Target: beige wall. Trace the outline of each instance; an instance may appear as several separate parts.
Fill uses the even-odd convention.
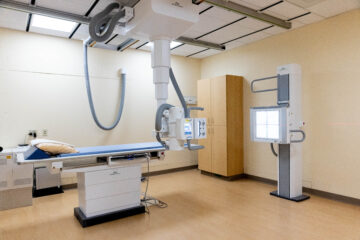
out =
[[[116,106],[119,96],[119,85],[118,70],[124,68],[128,75],[125,104],[122,121],[114,131],[106,132],[98,129],[92,119],[88,105],[83,72],[82,43],[79,41],[36,34],[0,29],[0,146],[11,147],[23,142],[26,134],[32,129],[39,130],[48,129],[48,138],[72,143],[77,146],[103,145],[155,141],[152,135],[154,124],[156,104],[152,79],[151,58],[149,52],[130,50],[121,53],[102,49],[89,49],[89,61],[95,105],[100,119],[103,123],[110,124],[114,119],[116,112]],[[200,78],[200,61],[182,57],[172,57],[172,65],[184,95],[196,95],[196,80]],[[152,170],[157,170],[198,164],[196,154],[185,151],[176,153],[168,152],[165,162],[154,161],[152,165]],[[169,88],[169,103],[179,104],[174,91],[170,83]]]
[[[203,60],[201,67],[202,78],[206,78],[226,74],[243,75],[246,79],[244,91],[244,106],[246,110],[244,115],[245,139],[245,173],[267,178],[276,179],[276,159],[272,154],[268,144],[251,142],[249,134],[249,110],[250,106],[275,105],[275,97],[273,93],[254,95],[250,93],[249,84],[252,79],[276,74],[276,66],[291,63],[297,63],[302,66],[303,74],[303,116],[306,123],[305,130],[307,134],[307,138],[304,144],[303,174],[304,186],[353,197],[360,198],[360,89],[360,10],[355,10],[308,26],[262,40]]]

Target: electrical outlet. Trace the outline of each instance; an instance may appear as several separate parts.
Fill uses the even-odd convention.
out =
[[[29,130],[28,132],[28,136],[34,139],[35,139],[39,136],[38,135],[36,130]]]
[[[48,130],[47,129],[43,129],[42,131],[42,135],[43,137],[47,137],[48,135]]]

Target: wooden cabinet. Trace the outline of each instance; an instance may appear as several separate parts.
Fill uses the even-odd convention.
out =
[[[207,118],[207,139],[199,140],[199,144],[204,145],[206,149],[198,150],[199,169],[208,172],[217,174],[228,177],[238,175],[243,173],[243,78],[238,76],[227,75],[210,79],[198,80],[198,106],[204,107],[205,111],[199,111],[197,116]]]

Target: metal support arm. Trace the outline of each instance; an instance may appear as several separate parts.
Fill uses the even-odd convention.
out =
[[[278,78],[278,76],[271,76],[273,77],[269,77],[257,79],[252,81],[251,84],[251,89],[252,93],[258,93],[265,92],[276,91],[279,89],[277,88],[270,89],[260,90],[254,90],[254,84],[257,82],[273,79]]]
[[[302,138],[298,140],[290,140],[291,143],[301,143],[305,141],[306,137],[306,135],[304,131],[302,130],[290,130],[291,133],[298,133],[302,134]]]
[[[272,16],[242,5],[236,3],[228,0],[193,0],[191,1],[195,4],[199,4],[203,2],[207,2],[208,3],[237,13],[242,14],[249,17],[255,18],[255,19],[269,23],[286,29],[291,29],[292,25],[291,22]]]

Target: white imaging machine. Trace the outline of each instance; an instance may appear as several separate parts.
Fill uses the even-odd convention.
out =
[[[310,197],[302,194],[302,143],[305,139],[305,133],[301,129],[303,125],[301,103],[302,99],[301,72],[301,68],[297,63],[278,67],[277,72],[277,76],[259,79],[252,81],[251,86],[252,93],[257,93],[273,91],[277,91],[277,106],[261,107],[254,107],[250,109],[251,135],[251,140],[257,142],[267,142],[271,144],[271,149],[278,161],[278,189],[270,194],[272,195],[298,202],[308,199]],[[262,81],[270,80],[271,79],[277,79],[277,88],[261,90],[254,90],[255,83]],[[276,153],[273,144],[278,144],[278,153]]]
[[[142,164],[154,159],[163,159],[165,149],[159,142],[150,142],[148,143],[128,144],[109,146],[97,146],[93,147],[77,148],[78,153],[57,155],[56,157],[51,156],[35,147],[30,147],[27,151],[19,153],[16,156],[18,164],[26,166],[36,163],[46,163],[52,172],[77,172],[78,185],[79,207],[74,209],[74,213],[83,227],[86,227],[112,220],[145,212],[145,207],[141,202],[141,188]]]
[[[165,150],[182,150],[186,148],[190,150],[197,150],[204,147],[190,143],[194,139],[206,138],[206,119],[190,117],[190,110],[204,110],[196,107],[191,108],[187,107],[184,97],[178,85],[170,63],[170,42],[183,34],[200,19],[196,6],[189,0],[166,1],[162,0],[142,0],[137,3],[134,8],[124,6],[116,0],[90,19],[89,28],[89,38],[83,43],[84,55],[84,70],[89,104],[93,118],[97,126],[104,130],[112,130],[119,123],[124,105],[125,83],[125,74],[122,73],[121,97],[118,114],[115,122],[110,126],[104,126],[98,120],[94,107],[90,84],[88,66],[88,47],[98,43],[106,42],[115,34],[146,41],[152,42],[152,57],[153,79],[155,86],[155,96],[158,106],[155,123],[155,135],[158,142],[84,148],[78,148],[78,154],[63,154],[55,156],[50,156],[38,149],[33,147],[24,153],[17,154],[17,163],[22,164],[47,163],[51,171],[70,171],[77,172],[79,192],[79,208],[75,208],[75,215],[84,227],[111,220],[144,212],[146,208],[140,203],[141,195],[140,185],[141,177],[141,165],[153,159],[163,159]],[[181,107],[173,106],[167,103],[169,78],[181,103]],[[27,6],[16,4],[16,9],[27,10]],[[38,10],[37,14],[49,15],[50,10],[42,12]]]

